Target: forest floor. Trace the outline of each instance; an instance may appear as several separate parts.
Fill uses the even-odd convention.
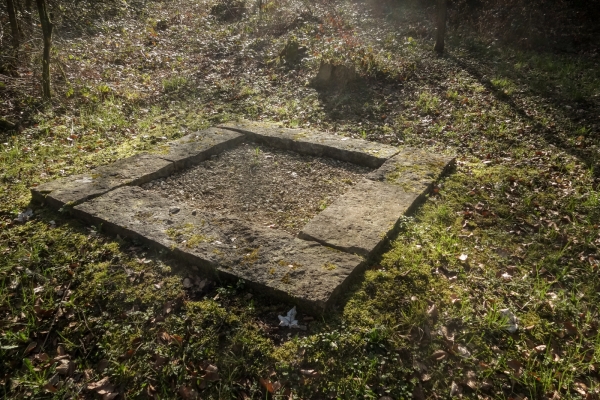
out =
[[[69,19],[68,7],[57,13],[53,74],[54,99],[50,108],[39,102],[39,37],[24,44],[21,63],[11,75],[0,75],[0,96],[5,117],[20,121],[20,132],[0,133],[0,391],[2,398],[84,397],[245,399],[412,398],[599,399],[600,333],[598,329],[600,296],[600,135],[600,70],[598,57],[523,51],[451,29],[444,57],[433,54],[433,9],[403,6],[375,6],[347,1],[266,2],[261,16],[252,10],[241,16],[235,8],[221,9],[208,0],[174,2],[99,3],[89,8],[79,1],[77,20]],[[288,127],[308,127],[395,145],[408,145],[458,154],[456,168],[396,236],[332,312],[307,322],[307,331],[279,329],[277,317],[294,305],[275,303],[245,288],[243,281],[232,285],[174,274],[174,261],[145,247],[77,223],[68,215],[37,207],[29,218],[30,186],[83,171],[156,146],[165,141],[236,118],[277,121]],[[323,58],[353,62],[362,79],[354,85],[335,92],[318,91],[308,85]],[[291,39],[306,47],[305,58],[289,64],[279,53]]]

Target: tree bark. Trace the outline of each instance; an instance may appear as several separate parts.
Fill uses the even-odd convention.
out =
[[[13,0],[7,0],[7,12],[9,17],[9,21],[11,26],[12,38],[12,43],[15,50],[17,50],[19,46],[20,40],[19,28],[16,13],[15,5]]]
[[[437,9],[437,26],[436,41],[435,45],[434,50],[439,53],[444,53],[444,41],[446,29],[447,9],[447,0],[438,0]]]
[[[25,0],[25,19],[28,26],[27,25],[27,29],[30,29],[32,22],[32,0]]]
[[[42,85],[43,91],[43,98],[47,101],[51,99],[50,80],[50,55],[52,44],[52,36],[53,26],[48,13],[46,0],[36,0],[38,10],[42,27],[44,44],[43,55]]]

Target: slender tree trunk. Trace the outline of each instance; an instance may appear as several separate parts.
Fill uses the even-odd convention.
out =
[[[50,80],[50,55],[52,44],[52,36],[53,26],[48,13],[46,0],[36,0],[38,10],[42,27],[44,44],[43,55],[42,85],[43,89],[43,97],[46,101],[51,99]]]
[[[438,0],[437,9],[437,26],[436,41],[435,45],[434,50],[439,53],[444,53],[444,41],[446,29],[447,9],[447,0]]]
[[[28,30],[31,26],[32,22],[32,0],[25,0],[25,19],[27,23],[27,28]]]
[[[18,49],[20,40],[19,39],[20,36],[19,29],[14,2],[14,0],[7,0],[7,12],[9,16],[9,21],[11,26],[12,36],[12,41],[14,49],[16,50]]]

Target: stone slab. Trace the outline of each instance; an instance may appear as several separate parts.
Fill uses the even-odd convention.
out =
[[[431,153],[421,149],[406,148],[388,160],[378,169],[369,174],[353,188],[320,213],[307,224],[298,235],[299,239],[312,240],[348,252],[367,256],[378,250],[387,235],[394,231],[400,218],[411,213],[422,202],[436,180],[454,165],[454,157]]]
[[[208,129],[187,135],[158,149],[157,153],[160,157],[173,162],[176,169],[182,169],[199,163],[225,150],[233,147],[241,143],[244,139],[245,135],[234,131],[216,128],[208,128]]]
[[[368,141],[329,134],[312,130],[283,128],[271,123],[253,122],[242,122],[238,123],[230,123],[219,125],[219,127],[236,131],[247,135],[248,139],[276,147],[310,155],[328,157],[370,167],[377,168],[399,151],[396,147]]]
[[[378,169],[372,172],[366,176],[368,179],[385,182],[401,187],[407,192],[420,194],[429,191],[433,183],[454,166],[455,157],[437,153],[433,153],[423,149],[411,148],[404,148],[397,154],[388,160]]]
[[[73,211],[75,216],[90,223],[100,225],[101,229],[123,236],[141,239],[154,246],[165,249],[202,273],[215,273],[219,278],[244,279],[248,285],[266,294],[288,301],[310,312],[321,312],[331,305],[353,275],[365,266],[361,257],[322,246],[314,242],[301,240],[284,232],[260,227],[251,227],[238,220],[215,214],[201,213],[138,187],[122,187],[75,207]]]
[[[379,169],[367,175],[367,179],[363,180],[310,221],[299,234],[299,239],[312,240],[348,252],[367,256],[376,251],[383,242],[387,235],[394,231],[401,217],[411,213],[422,202],[434,183],[455,162],[453,157],[437,154],[433,154],[423,150],[406,148],[383,164]]]
[[[99,167],[85,174],[80,174],[42,184],[31,189],[33,200],[46,203],[54,208],[60,208],[66,204],[75,205],[125,185],[139,185],[161,177],[165,177],[174,172],[174,163],[157,156],[143,153],[117,161],[111,164]]]
[[[99,167],[85,174],[79,174],[43,184],[31,189],[33,200],[46,203],[55,208],[60,208],[66,204],[75,205],[125,185],[140,185],[155,179],[168,176],[176,170],[185,168],[203,161],[210,157],[236,145],[243,141],[245,135],[229,130],[214,128],[211,128],[185,136],[158,149],[157,154],[148,154],[144,153],[116,161],[111,164]]]
[[[420,197],[418,194],[405,192],[401,187],[385,183],[364,179],[312,219],[301,231],[297,237],[306,240],[311,240],[350,253],[366,256],[376,250],[390,232],[394,230],[397,221],[416,206]]]

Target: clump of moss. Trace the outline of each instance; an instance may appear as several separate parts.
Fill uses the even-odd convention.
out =
[[[246,250],[250,252],[246,254],[245,254],[243,258],[243,263],[246,264],[255,264],[259,257],[259,248],[254,248],[256,249],[248,249]]]
[[[323,265],[323,268],[329,271],[335,270],[338,267],[335,264],[331,263],[328,262]]]

